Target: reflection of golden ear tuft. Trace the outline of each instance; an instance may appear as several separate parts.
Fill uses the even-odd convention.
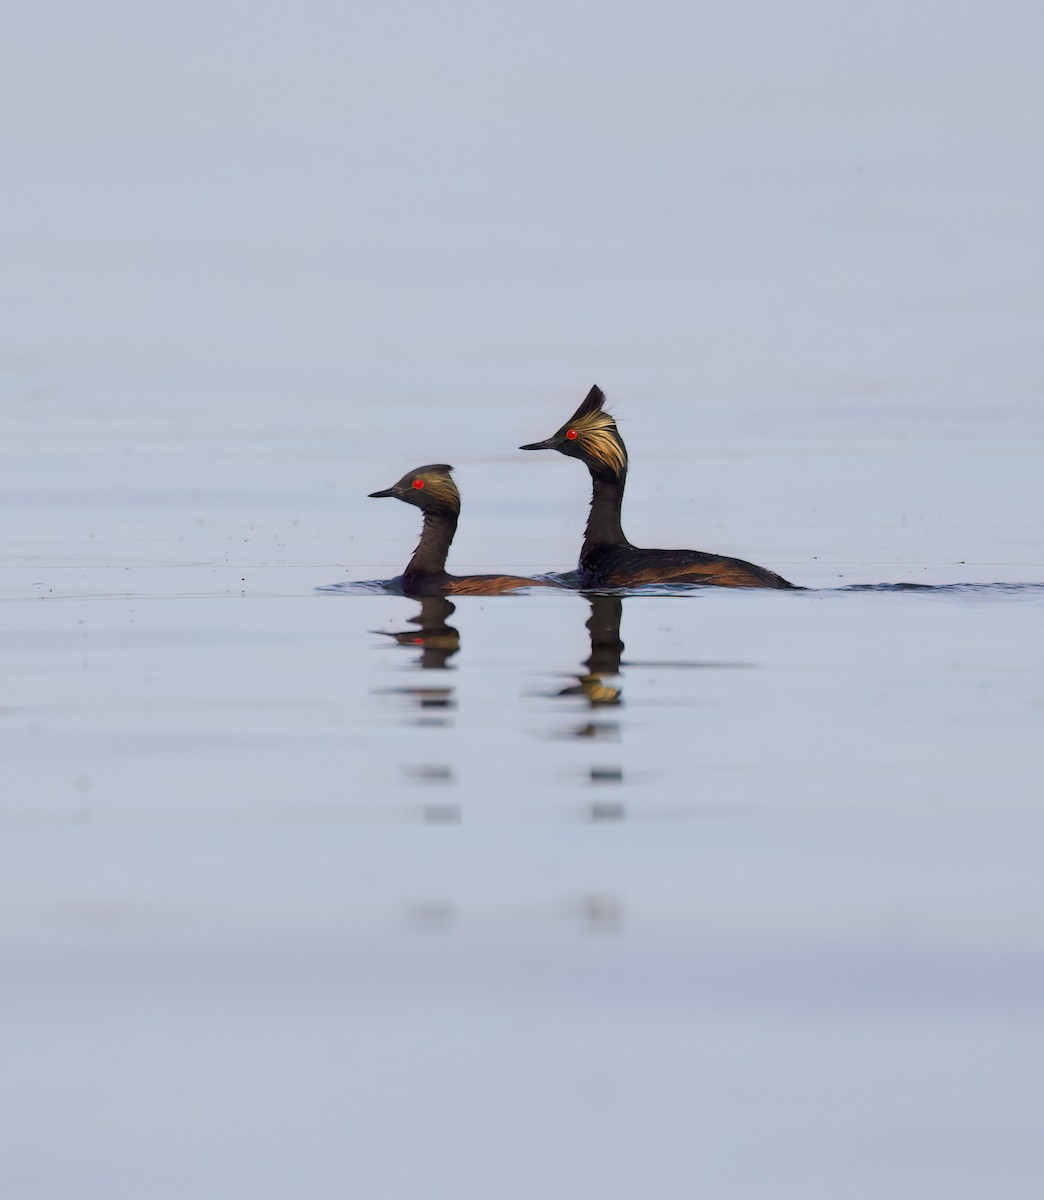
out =
[[[579,679],[580,686],[584,694],[592,705],[612,705],[618,703],[620,698],[620,689],[605,685],[600,676],[589,675]]]

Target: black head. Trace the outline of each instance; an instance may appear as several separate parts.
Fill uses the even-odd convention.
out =
[[[436,512],[458,514],[460,509],[460,494],[450,474],[453,468],[446,464],[430,464],[411,471],[390,487],[370,494],[371,498],[393,497],[420,508],[426,512]]]
[[[552,437],[540,442],[520,446],[524,450],[552,449],[569,456],[579,458],[595,473],[623,476],[627,467],[627,453],[611,413],[604,409],[605,395],[599,387],[593,386],[583,402],[573,415]]]

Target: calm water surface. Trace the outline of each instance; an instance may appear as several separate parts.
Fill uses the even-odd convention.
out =
[[[500,1195],[564,1194],[582,1166],[590,1195],[677,1194],[678,1181],[716,1178],[752,1195],[769,1170],[822,1197],[857,1176],[867,1197],[895,1186],[973,1196],[972,1178],[1020,1181],[1039,1170],[1043,886],[1040,877],[1044,595],[1039,584],[904,590],[710,591],[624,597],[561,592],[447,601],[321,591],[331,568],[242,565],[26,566],[5,571],[2,853],[7,1078],[19,1096],[6,1118],[17,1171],[59,1194],[88,1179],[82,1194],[184,1195],[198,1170],[266,1196],[347,1179],[387,1196],[410,1194],[422,1170],[437,1173],[447,1197],[499,1178],[521,1132],[537,1146],[520,1187],[503,1178]],[[229,522],[255,500],[226,496]]]
[[[0,190],[0,883],[0,1195],[5,1200],[413,1200],[882,1200],[1023,1200],[1044,1195],[1044,551],[1042,26],[1039,4],[724,5],[447,4],[147,5],[13,5],[1,39]],[[555,431],[595,381],[606,389],[632,455],[624,527],[637,545],[694,547],[760,562],[809,590],[589,596],[562,591],[425,603],[341,586],[398,574],[416,541],[417,513],[364,498],[422,462],[452,462],[465,504],[450,569],[531,573],[574,567],[589,493],[578,463],[514,450]]]

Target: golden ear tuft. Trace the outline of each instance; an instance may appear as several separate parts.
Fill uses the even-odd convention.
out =
[[[600,408],[575,421],[573,426],[576,430],[577,440],[587,456],[599,462],[617,475],[622,475],[627,465],[626,451],[619,437],[613,415]]]

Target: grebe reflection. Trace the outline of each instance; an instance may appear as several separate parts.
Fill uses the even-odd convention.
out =
[[[408,623],[420,628],[397,631],[370,631],[380,636],[391,638],[397,645],[407,649],[421,649],[415,665],[424,670],[454,670],[448,661],[459,651],[460,641],[457,629],[447,623],[447,619],[454,611],[455,606],[442,596],[433,595],[415,599],[420,606],[420,613],[408,619]],[[439,686],[433,682],[428,685],[373,689],[373,695],[397,696],[412,709],[421,709],[420,713],[407,718],[408,723],[424,727],[450,727],[453,723],[453,711],[458,707],[453,686]]]
[[[420,628],[400,631],[371,631],[379,635],[392,638],[397,644],[406,647],[420,647],[422,652],[417,662],[422,669],[450,669],[448,662],[460,649],[460,637],[457,629],[447,623],[447,619],[455,610],[455,605],[445,597],[432,595],[419,598],[420,610],[418,614],[408,619],[408,623],[415,625]]]
[[[621,701],[620,687],[606,681],[607,677],[618,677],[624,645],[620,637],[620,627],[622,612],[622,599],[614,595],[585,595],[591,607],[591,613],[586,623],[590,636],[590,654],[583,664],[587,669],[586,673],[577,676],[577,683],[558,692],[563,696],[584,695],[592,707],[620,705]],[[586,736],[595,736],[593,732]]]

